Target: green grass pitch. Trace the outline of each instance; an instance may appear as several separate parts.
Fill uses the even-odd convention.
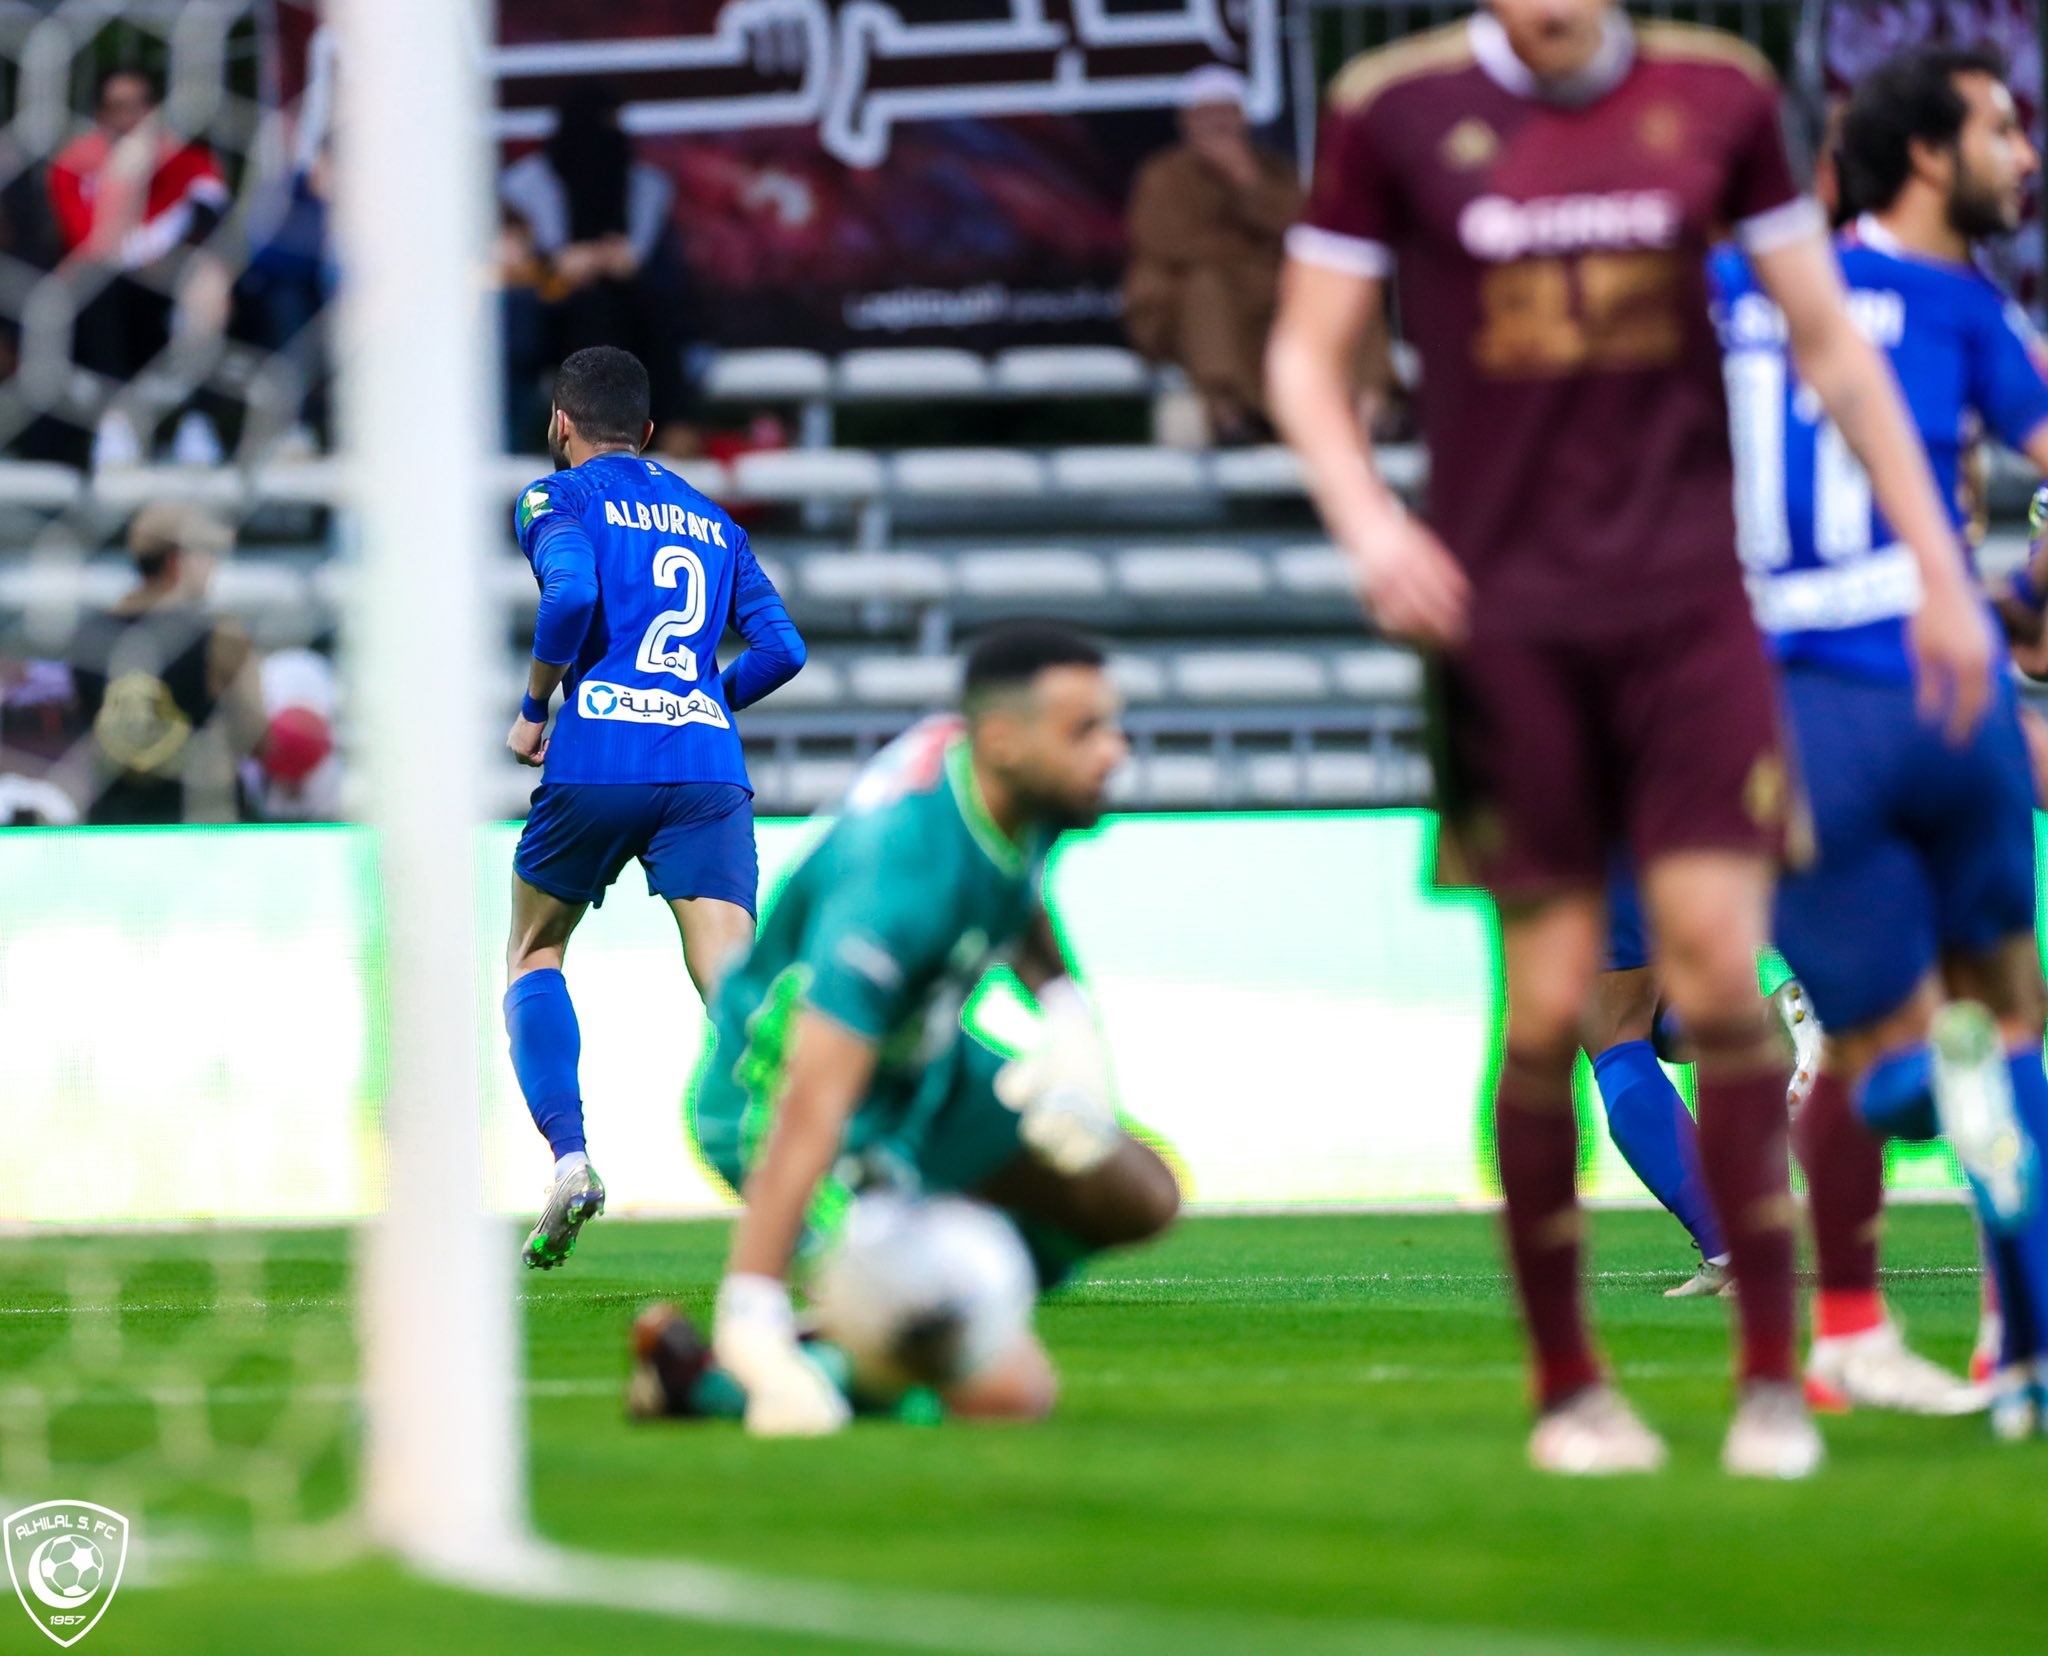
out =
[[[1660,1297],[1685,1265],[1677,1229],[1659,1214],[1597,1215],[1597,1319],[1632,1397],[1672,1441],[1673,1467],[1658,1479],[1584,1484],[1538,1478],[1521,1461],[1526,1421],[1520,1351],[1490,1219],[1480,1215],[1192,1219],[1160,1247],[1111,1258],[1040,1317],[1065,1379],[1057,1421],[1031,1429],[865,1425],[826,1443],[754,1443],[730,1426],[631,1427],[618,1409],[624,1330],[635,1307],[659,1296],[705,1311],[721,1259],[724,1226],[597,1223],[565,1271],[525,1278],[534,1513],[549,1539],[603,1553],[692,1560],[858,1591],[836,1596],[831,1638],[600,1608],[520,1603],[418,1584],[379,1562],[308,1574],[208,1568],[175,1585],[125,1588],[83,1651],[247,1653],[583,1651],[769,1653],[1030,1649],[1058,1652],[1374,1652],[1546,1656],[1575,1651],[2038,1652],[2048,1647],[2048,1444],[1994,1446],[1981,1420],[1925,1422],[1860,1414],[1828,1425],[1832,1464],[1805,1487],[1737,1485],[1714,1468],[1728,1397],[1723,1308]],[[219,1333],[209,1421],[221,1442],[273,1429],[282,1393],[308,1384],[307,1359],[281,1360],[292,1335],[346,1337],[346,1236],[312,1231],[267,1239],[261,1339],[198,1314],[214,1283],[191,1237],[0,1242],[0,1407],[15,1407],[52,1373],[65,1324],[56,1273],[98,1249],[147,1250],[143,1266],[105,1274],[137,1373],[200,1328]],[[1975,1242],[1960,1208],[1899,1210],[1887,1238],[1888,1292],[1921,1349],[1959,1366],[1976,1324]],[[96,1496],[89,1464],[145,1445],[136,1404],[92,1393],[49,1422],[66,1487],[5,1487],[18,1500]],[[312,1505],[345,1499],[343,1456],[308,1468]],[[0,1606],[0,1653],[43,1648],[17,1608]]]

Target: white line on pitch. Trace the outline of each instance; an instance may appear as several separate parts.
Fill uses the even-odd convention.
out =
[[[1316,1273],[1277,1272],[1216,1276],[1199,1274],[1089,1277],[1060,1292],[1060,1299],[1070,1301],[1103,1290],[1160,1287],[1191,1288],[1238,1288],[1262,1286],[1331,1286],[1424,1283],[1507,1283],[1505,1271],[1438,1272],[1390,1272]],[[356,1302],[349,1296],[310,1296],[258,1301],[202,1302],[122,1302],[109,1305],[0,1306],[0,1316],[69,1316],[87,1311],[99,1314],[183,1313],[196,1315],[255,1314],[351,1306]],[[607,1299],[631,1304],[654,1297],[654,1292],[608,1290],[592,1295],[576,1295],[572,1292],[519,1295],[521,1303],[559,1303],[569,1299],[587,1304]],[[1980,1276],[1976,1265],[1885,1269],[1884,1278],[1897,1281]],[[1586,1273],[1589,1282],[1683,1281],[1688,1272],[1678,1267],[1656,1271],[1598,1271]]]
[[[743,1627],[906,1650],[955,1652],[960,1656],[1187,1656],[1191,1652],[1287,1651],[1290,1656],[1622,1656],[1640,1644],[1583,1636],[1357,1619],[1326,1620],[1232,1611],[1022,1599],[772,1577],[700,1561],[634,1559],[579,1552],[538,1542],[484,1559],[430,1567],[431,1575],[451,1585],[529,1601],[600,1606],[713,1625]],[[1709,1656],[1707,1646],[1671,1646],[1673,1656]]]

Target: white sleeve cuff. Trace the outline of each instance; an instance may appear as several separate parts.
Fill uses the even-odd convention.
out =
[[[1365,279],[1384,279],[1392,273],[1394,261],[1391,251],[1384,243],[1345,235],[1306,224],[1295,224],[1287,233],[1285,245],[1289,258]]]
[[[1827,220],[1818,202],[1811,197],[1800,196],[1777,207],[1738,222],[1734,228],[1735,238],[1744,251],[1750,254],[1767,254],[1816,236],[1825,237],[1827,230]]]

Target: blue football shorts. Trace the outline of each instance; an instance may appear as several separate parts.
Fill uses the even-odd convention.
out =
[[[751,794],[746,788],[726,783],[542,783],[535,791],[514,858],[515,873],[528,884],[566,902],[599,905],[628,862],[637,858],[645,871],[650,895],[669,900],[709,898],[735,903],[752,914],[756,911],[758,874]]]
[[[1634,864],[1625,853],[1617,853],[1611,860],[1606,888],[1607,940],[1601,969],[1608,972],[1640,970],[1652,964]]]
[[[1870,1025],[1901,1006],[1946,952],[1983,953],[2010,937],[2032,935],[2035,923],[2034,785],[2012,686],[2005,682],[1974,738],[1959,748],[1918,718],[1911,685],[1863,679],[1794,663],[1783,672],[1785,707],[1813,815],[1817,855],[1810,867],[1788,873],[1778,889],[1775,926],[1778,948],[1809,993],[1822,1024],[1846,1032]]]

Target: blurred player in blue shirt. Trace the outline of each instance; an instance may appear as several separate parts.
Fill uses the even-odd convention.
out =
[[[557,1158],[546,1208],[522,1251],[526,1265],[548,1270],[569,1257],[582,1224],[603,1211],[604,1189],[586,1154],[578,1071],[580,1032],[561,968],[567,943],[580,919],[634,858],[677,917],[687,969],[702,998],[753,937],[757,876],[750,784],[732,714],[788,681],[804,665],[805,647],[739,527],[723,510],[664,467],[638,457],[650,434],[648,372],[630,352],[603,346],[570,355],[556,381],[548,444],[560,469],[524,491],[514,512],[517,536],[542,588],[526,696],[506,743],[522,763],[545,768],[516,851],[505,1015],[515,1070],[532,1116]],[[749,646],[721,671],[715,654],[730,626]],[[550,735],[548,704],[559,686],[567,691]]]
[[[1870,480],[1787,363],[1784,322],[1738,253],[1717,258],[1716,276],[1738,475],[1738,528],[1755,609],[1780,664],[1785,704],[1810,801],[1816,857],[1779,886],[1776,939],[1829,1034],[1826,1061],[1794,1134],[1809,1181],[1821,1283],[1807,1389],[1816,1402],[1951,1414],[1984,1400],[1906,1350],[1877,1293],[1883,1139],[1946,1136],[1971,1180],[2007,1311],[2008,1384],[2029,1427],[2038,1403],[2031,1366],[2048,1350],[2048,1212],[2038,1145],[2048,1142],[2048,1080],[2042,1069],[2043,986],[2035,932],[2034,790],[2011,674],[1976,730],[1940,729],[1915,702],[1907,634],[1921,598],[1917,570],[1875,506]],[[1983,432],[2048,466],[2048,385],[2039,338],[1970,257],[1976,239],[2013,229],[2036,158],[2018,122],[1998,58],[1974,51],[1927,48],[1889,63],[1858,86],[1844,116],[1838,164],[1858,217],[1840,244],[1840,262],[1861,331],[1889,355],[1937,479],[1963,527],[1963,457]]]

